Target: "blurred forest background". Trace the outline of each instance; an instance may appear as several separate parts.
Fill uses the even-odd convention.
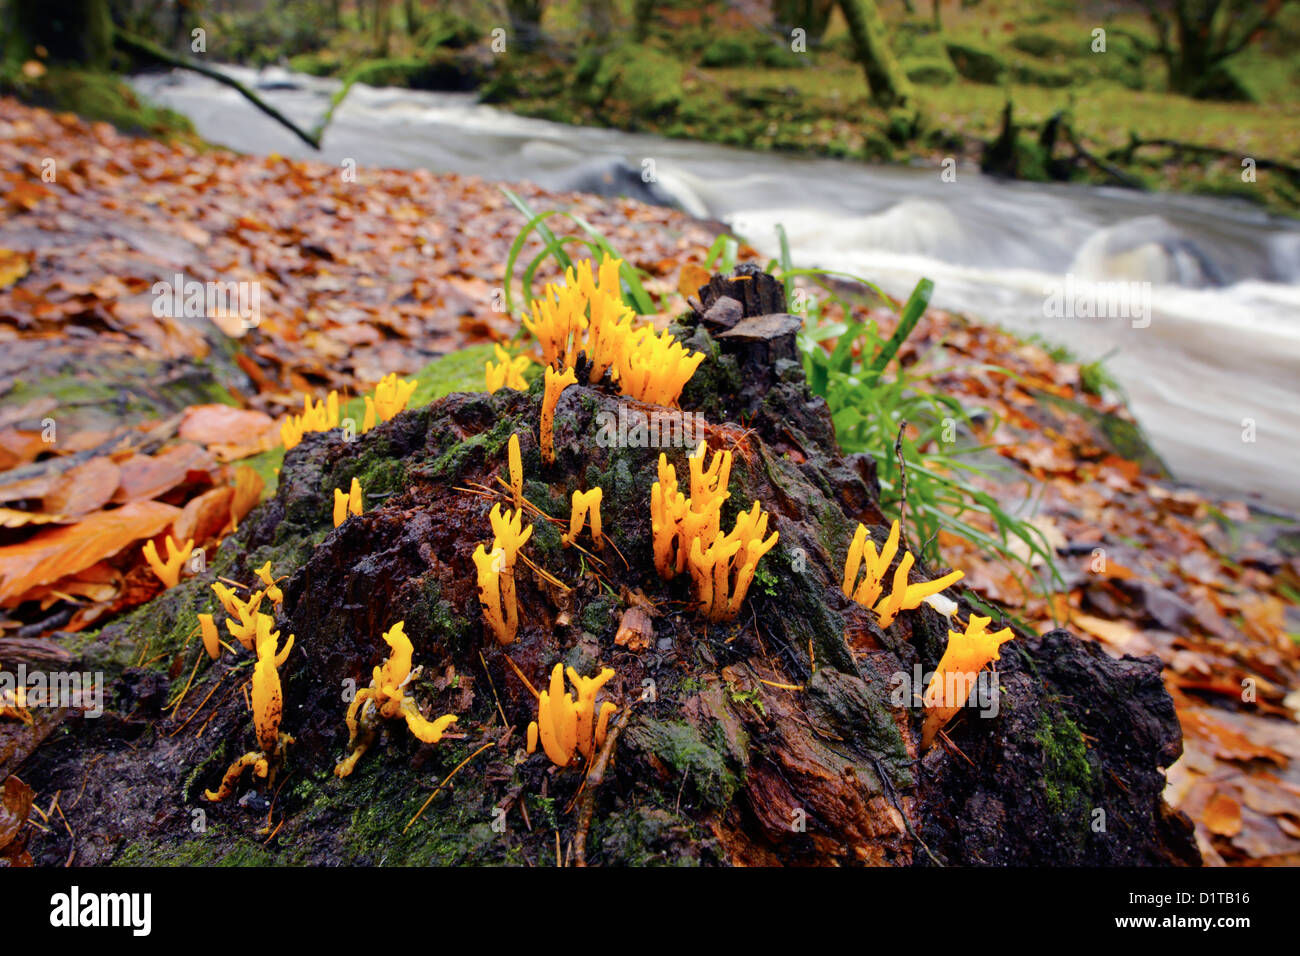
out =
[[[134,69],[190,63],[278,64],[309,74],[421,89],[478,90],[483,99],[524,115],[746,146],[883,162],[978,160],[985,170],[1028,180],[1073,180],[1242,196],[1294,214],[1300,206],[1300,4],[1283,0],[911,0],[511,0],[496,3],[417,0],[182,0],[5,0],[0,28],[0,87],[35,102],[149,132],[185,135],[184,119],[141,103],[113,74]],[[1242,176],[1242,157],[1283,173],[1258,184]]]

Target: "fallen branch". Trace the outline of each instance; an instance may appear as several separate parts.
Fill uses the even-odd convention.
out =
[[[305,143],[316,150],[321,150],[320,141],[329,118],[337,104],[332,104],[325,120],[311,133],[305,132],[291,120],[239,81],[215,69],[173,54],[143,39],[117,29],[114,35],[114,42],[123,49],[171,66],[196,72],[234,89],[261,111],[287,128]]]
[[[1143,139],[1132,134],[1127,146],[1111,151],[1108,155],[1114,158],[1124,157],[1129,160],[1136,150],[1149,147],[1166,148],[1182,152],[1197,153],[1240,161],[1245,158],[1242,151],[1195,144],[1164,138]],[[1257,169],[1274,169],[1282,172],[1300,182],[1300,167],[1277,160],[1265,158],[1251,157]]]
[[[1139,190],[1145,190],[1145,185],[1119,168],[1095,155],[1083,147],[1079,142],[1072,127],[1067,123],[1062,123],[1061,129],[1067,142],[1072,146],[1078,156],[1118,182],[1127,187]]]
[[[610,726],[603,748],[592,764],[584,782],[585,791],[582,796],[582,804],[579,811],[578,826],[572,844],[574,863],[576,867],[586,867],[585,850],[586,839],[594,814],[597,789],[602,781],[619,736],[630,719],[631,705]]]

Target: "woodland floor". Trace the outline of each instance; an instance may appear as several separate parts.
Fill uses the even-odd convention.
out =
[[[210,542],[276,482],[278,417],[333,388],[355,396],[388,372],[413,375],[435,357],[515,333],[512,320],[494,309],[505,260],[523,219],[494,185],[472,177],[367,169],[347,183],[332,166],[169,146],[0,100],[0,575],[0,651],[31,653],[49,633],[92,629],[156,596],[160,586],[139,558],[139,542],[172,524]],[[966,585],[1036,629],[1065,624],[1115,654],[1158,654],[1184,730],[1184,755],[1169,772],[1168,800],[1191,817],[1207,863],[1300,864],[1300,557],[1300,531],[1237,502],[1208,499],[1159,475],[1119,405],[1084,391],[1079,367],[1054,361],[1043,348],[957,316],[931,310],[908,341],[903,360],[946,369],[935,386],[995,413],[998,429],[987,436],[1008,468],[989,490],[1009,506],[1033,499],[1039,526],[1056,547],[1065,585],[1052,599],[1024,591],[1010,571],[956,539],[941,541],[945,561],[966,571]],[[684,266],[702,264],[715,230],[669,210],[519,185],[514,189],[537,208],[565,207],[584,215],[626,258],[655,276],[656,294],[675,291]],[[255,329],[153,317],[151,287],[176,276],[262,282],[262,320]],[[0,703],[0,780],[15,768],[43,737],[40,714],[31,728]],[[58,793],[37,793],[32,826],[54,825]],[[181,685],[197,650],[192,645],[171,664]],[[477,381],[483,355],[475,353],[464,368],[465,381]],[[53,183],[40,177],[46,156],[57,164]],[[55,442],[41,438],[45,419],[58,423]],[[982,364],[1010,368],[1015,380]],[[888,326],[888,309],[871,313]]]

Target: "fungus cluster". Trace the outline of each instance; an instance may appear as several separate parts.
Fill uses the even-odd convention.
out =
[[[894,572],[891,591],[882,597],[885,575],[898,550],[900,530],[896,519],[884,544],[878,554],[866,527],[859,523],[848,552],[842,586],[843,593],[858,603],[875,611],[879,617],[879,625],[883,628],[890,626],[900,611],[916,609],[923,602],[962,578],[965,574],[959,569],[932,581],[908,584],[908,575],[915,561],[914,555],[906,551]],[[863,577],[857,580],[860,569]]]
[[[363,512],[362,490],[358,479],[353,477],[349,491],[346,495],[341,489],[334,488],[333,524],[336,529],[349,515],[360,516]]]
[[[164,541],[168,559],[164,562],[160,559],[155,542],[151,540],[147,541],[143,547],[143,554],[149,566],[167,588],[175,587],[178,582],[181,570],[193,553],[194,539],[188,539],[179,549],[169,533]]]
[[[559,767],[567,767],[578,753],[589,763],[598,749],[604,744],[610,718],[618,711],[618,706],[609,701],[602,702],[597,712],[595,701],[597,693],[614,675],[613,669],[605,668],[594,678],[580,677],[572,667],[567,669],[567,675],[577,694],[576,701],[571,693],[565,690],[563,665],[557,663],[552,670],[549,688],[538,694],[538,719],[530,723],[527,732],[527,753],[535,752],[539,739],[548,758]]]
[[[927,711],[922,734],[922,747],[928,747],[936,734],[958,713],[969,697],[980,671],[991,662],[1000,660],[1000,646],[1015,637],[1008,627],[991,633],[986,629],[992,618],[972,614],[963,633],[949,630],[947,646],[925,691],[923,702]]]
[[[605,255],[594,278],[590,260],[567,269],[563,284],[548,283],[540,299],[533,299],[531,312],[523,318],[524,325],[536,338],[546,365],[564,369],[577,369],[581,355],[588,363],[585,372],[588,384],[600,381],[608,371],[623,395],[662,405],[675,405],[684,386],[704,359],[704,354],[691,352],[667,332],[657,333],[651,323],[635,324],[635,313],[623,302],[619,274],[623,262]],[[489,389],[494,381],[493,365],[488,368]]]
[[[300,443],[305,433],[329,431],[339,425],[339,397],[336,391],[331,390],[326,399],[313,403],[310,396],[303,395],[303,414],[289,416],[281,425],[281,437],[286,450],[290,450]]]
[[[704,463],[707,445],[703,441],[688,460],[690,469],[690,497],[679,491],[675,469],[661,452],[659,463],[659,480],[651,487],[651,519],[655,564],[659,573],[666,581],[689,567],[696,604],[709,620],[720,622],[735,619],[761,559],[777,542],[778,532],[765,539],[768,517],[756,500],[751,510],[740,514],[732,531],[724,535],[720,529],[722,504],[729,498],[728,485],[732,459],[730,451],[717,452],[706,469]]]
[[[514,567],[518,551],[529,538],[533,529],[522,525],[522,509],[502,510],[500,504],[495,504],[489,516],[494,534],[491,550],[486,550],[480,543],[473,556],[477,571],[479,597],[484,616],[500,644],[505,645],[514,642],[518,627],[518,613],[514,581]]]
[[[486,388],[489,393],[494,393],[502,388],[521,390],[528,388],[523,374],[532,363],[526,355],[511,357],[499,344],[493,346],[497,362],[488,361],[485,368]]]
[[[290,735],[280,733],[279,728],[283,707],[281,684],[278,671],[292,648],[294,637],[290,635],[282,650],[276,651],[280,632],[271,630],[272,619],[266,615],[257,615],[255,645],[257,658],[253,670],[251,700],[258,750],[248,752],[234,761],[226,772],[218,789],[205,791],[205,798],[217,803],[230,796],[245,768],[252,767],[255,776],[271,781],[287,747],[295,741]]]
[[[365,409],[361,431],[366,432],[376,426],[376,415],[379,421],[386,422],[390,420],[403,410],[419,384],[416,380],[401,380],[395,372],[384,376],[376,386],[373,396],[364,396]]]
[[[603,548],[602,530],[600,508],[603,492],[599,486],[587,492],[573,491],[569,531],[561,537],[562,545],[567,547],[573,544],[585,524],[590,521],[591,534],[593,542],[598,550]]]
[[[358,691],[348,707],[345,718],[349,731],[348,756],[337,764],[334,773],[341,778],[350,775],[357,762],[370,746],[381,720],[401,716],[414,736],[426,743],[438,743],[448,727],[458,719],[455,715],[444,715],[431,722],[421,714],[414,699],[405,693],[404,687],[419,673],[412,671],[413,645],[404,632],[404,621],[399,621],[381,636],[390,648],[390,653],[381,666],[374,667],[370,686]]]

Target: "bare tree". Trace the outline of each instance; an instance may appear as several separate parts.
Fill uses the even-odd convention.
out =
[[[1159,52],[1166,61],[1169,89],[1195,97],[1207,95],[1216,70],[1224,61],[1247,48],[1273,26],[1280,11],[1288,0],[1146,0],[1148,15],[1156,31]]]

